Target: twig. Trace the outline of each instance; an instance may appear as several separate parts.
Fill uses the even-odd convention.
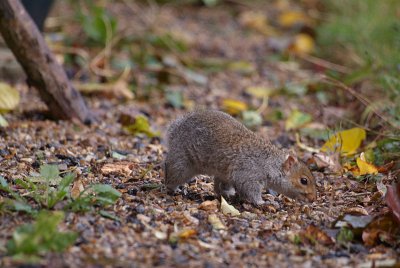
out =
[[[351,73],[351,70],[348,68],[322,59],[309,55],[306,54],[302,55],[298,55],[301,59],[326,68],[329,69],[342,73],[347,74]]]

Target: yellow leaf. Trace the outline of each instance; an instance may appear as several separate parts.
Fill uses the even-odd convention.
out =
[[[237,100],[229,99],[224,99],[222,103],[223,109],[223,110],[232,115],[236,115],[248,109],[248,107],[246,103]]]
[[[296,11],[287,11],[283,13],[278,17],[278,22],[281,26],[286,27],[292,27],[292,26],[301,24],[302,25],[307,24],[305,25],[310,24],[310,19],[303,13]]]
[[[178,237],[181,239],[185,239],[195,236],[197,233],[197,231],[193,229],[186,229],[179,232]]]
[[[245,92],[253,97],[261,99],[266,98],[272,95],[272,92],[273,94],[275,90],[270,88],[259,86],[252,86],[254,87],[250,87],[246,88]]]
[[[225,225],[223,224],[216,214],[210,214],[208,217],[208,221],[212,226],[214,229],[218,230],[222,230],[226,229]]]
[[[378,172],[377,168],[374,165],[367,162],[361,159],[361,157],[358,157],[356,160],[357,165],[359,169],[359,175],[373,174],[377,174]]]
[[[309,54],[313,52],[314,50],[315,44],[314,40],[310,35],[306,34],[299,34],[297,35],[296,35],[292,43],[289,47],[289,52],[296,54]]]
[[[350,155],[355,153],[360,146],[362,142],[366,137],[366,131],[361,128],[353,128],[347,130],[341,131],[332,136],[326,143],[322,146],[321,151],[326,152],[334,152],[338,151],[344,156]]]
[[[234,207],[226,202],[226,201],[221,195],[221,210],[224,215],[239,216],[240,214],[240,212]]]
[[[13,110],[18,104],[20,100],[20,96],[18,91],[16,89],[5,83],[0,82],[0,112]]]

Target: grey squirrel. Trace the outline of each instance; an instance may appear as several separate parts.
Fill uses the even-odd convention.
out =
[[[189,113],[171,123],[168,129],[167,136],[168,151],[163,165],[165,177],[165,185],[169,191],[175,191],[178,186],[187,182],[196,175],[200,174],[214,176],[214,191],[218,197],[222,196],[227,197],[237,194],[241,200],[257,205],[263,205],[262,192],[265,187],[292,198],[304,201],[316,201],[316,185],[314,177],[305,164],[300,161],[292,154],[278,148],[269,141],[264,139],[248,129],[241,123],[226,113],[212,110],[198,110]]]

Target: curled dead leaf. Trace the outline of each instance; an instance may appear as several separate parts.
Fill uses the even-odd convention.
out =
[[[199,205],[199,209],[207,211],[211,211],[216,212],[218,209],[218,201],[216,200],[208,200],[203,202]]]
[[[128,176],[132,174],[132,170],[134,169],[137,164],[136,163],[126,162],[117,162],[115,163],[108,163],[104,165],[101,169],[101,173],[104,175],[115,174],[119,175]]]
[[[301,232],[300,235],[301,240],[304,244],[304,242],[308,242],[312,244],[316,244],[317,243],[328,246],[335,244],[334,240],[323,231],[317,227],[313,225],[309,225],[306,229],[306,230]]]
[[[388,206],[391,210],[395,218],[400,225],[400,183],[398,183],[396,184],[391,186],[387,186],[387,193],[385,197],[385,200]]]
[[[70,192],[72,198],[74,199],[78,198],[83,191],[84,191],[84,187],[82,182],[79,178],[74,181],[74,182]]]
[[[236,216],[240,216],[241,215],[239,211],[234,207],[226,202],[226,201],[221,195],[221,210],[224,215]]]

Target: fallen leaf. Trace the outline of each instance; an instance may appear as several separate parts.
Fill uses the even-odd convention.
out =
[[[372,164],[368,163],[360,158],[359,156],[356,160],[357,165],[359,169],[359,173],[356,172],[355,176],[356,175],[360,175],[373,174],[377,174],[378,172],[377,168]]]
[[[226,229],[226,227],[221,221],[216,214],[210,214],[208,217],[208,221],[212,226],[214,229],[218,230],[222,230]]]
[[[247,104],[241,101],[230,99],[224,99],[222,103],[222,106],[223,110],[232,115],[237,115],[242,112],[247,110],[248,108]]]
[[[313,52],[315,48],[315,44],[314,40],[310,35],[301,33],[295,36],[292,43],[288,46],[288,51],[292,53],[301,55],[302,54],[309,54]]]
[[[339,151],[342,155],[347,156],[355,153],[360,146],[362,142],[366,137],[366,131],[361,128],[354,128],[342,131],[335,134],[321,147],[321,151],[326,152],[334,152]]]
[[[385,197],[385,200],[388,206],[389,207],[398,223],[400,224],[400,183],[395,184],[390,186],[387,186],[387,193]]]
[[[242,114],[243,122],[245,126],[251,129],[255,128],[261,125],[263,121],[263,120],[260,114],[256,111],[243,111]]]
[[[132,170],[134,169],[136,164],[131,162],[117,162],[113,163],[108,163],[102,166],[100,170],[103,175],[107,175],[114,174],[119,175],[128,176],[132,174]]]
[[[207,211],[211,211],[216,212],[218,209],[218,201],[216,200],[208,200],[203,202],[199,205],[199,209]]]
[[[167,237],[167,233],[160,231],[156,230],[154,231],[154,235],[157,239],[162,240],[163,240],[167,239],[168,235]]]
[[[395,163],[396,162],[392,161],[382,166],[377,167],[377,169],[379,173],[383,173],[383,174],[387,173],[394,167]]]
[[[368,246],[373,246],[380,242],[384,242],[390,245],[395,246],[398,242],[397,238],[400,234],[400,226],[398,222],[390,215],[384,215],[386,216],[379,217],[375,219],[363,230],[362,237],[363,242]]]
[[[275,90],[270,88],[259,86],[253,86],[245,89],[245,92],[250,95],[256,98],[263,99],[263,98],[267,98],[272,95],[275,91]]]
[[[251,74],[255,72],[256,70],[254,64],[248,61],[232,61],[234,62],[229,62],[226,67],[228,70],[235,71],[242,74]]]
[[[343,217],[342,221],[344,221],[348,223],[351,227],[356,228],[364,228],[372,221],[373,217],[369,215],[356,216],[347,214]]]
[[[381,197],[385,197],[387,193],[387,186],[384,184],[383,184],[381,180],[379,181],[378,181],[376,185],[377,187],[377,189]]]
[[[82,182],[78,177],[74,182],[70,192],[71,196],[73,199],[77,199],[84,190],[84,187]]]
[[[221,210],[224,215],[236,216],[240,216],[241,215],[239,211],[234,207],[226,202],[226,201],[221,195]]]
[[[334,244],[334,240],[323,231],[317,227],[313,225],[309,225],[306,229],[306,230],[301,232],[300,235],[302,242],[307,241],[313,244],[318,243],[324,245],[330,245]]]
[[[198,232],[194,229],[185,229],[183,230],[178,233],[178,237],[181,239],[187,239],[196,235],[197,233]]]
[[[8,125],[8,123],[6,119],[0,114],[0,127],[7,127]]]
[[[139,115],[135,117],[134,123],[123,127],[132,134],[135,135],[140,134],[144,134],[149,137],[155,137],[160,135],[160,133],[152,130],[148,121],[147,117],[146,117],[142,115]]]
[[[19,93],[16,89],[5,83],[1,82],[0,83],[0,113],[3,112],[9,111],[15,109],[19,103],[20,99],[20,97]]]
[[[181,92],[177,91],[167,91],[165,96],[168,103],[169,104],[173,106],[174,108],[178,108],[179,109],[184,107],[184,100],[183,95]]]
[[[278,19],[278,23],[282,26],[285,27],[289,27],[287,28],[297,25],[305,25],[310,24],[310,19],[303,13],[296,11],[286,11],[279,15]]]
[[[345,212],[346,214],[357,215],[369,215],[368,211],[365,208],[361,207],[352,207],[350,208],[346,208]]]
[[[285,122],[285,128],[286,130],[297,129],[301,127],[310,122],[311,122],[312,118],[311,115],[301,112],[297,110],[293,110]]]
[[[255,30],[263,34],[268,36],[277,34],[276,33],[276,31],[269,24],[266,16],[263,12],[253,11],[246,11],[241,13],[239,19],[239,23],[247,28]]]

